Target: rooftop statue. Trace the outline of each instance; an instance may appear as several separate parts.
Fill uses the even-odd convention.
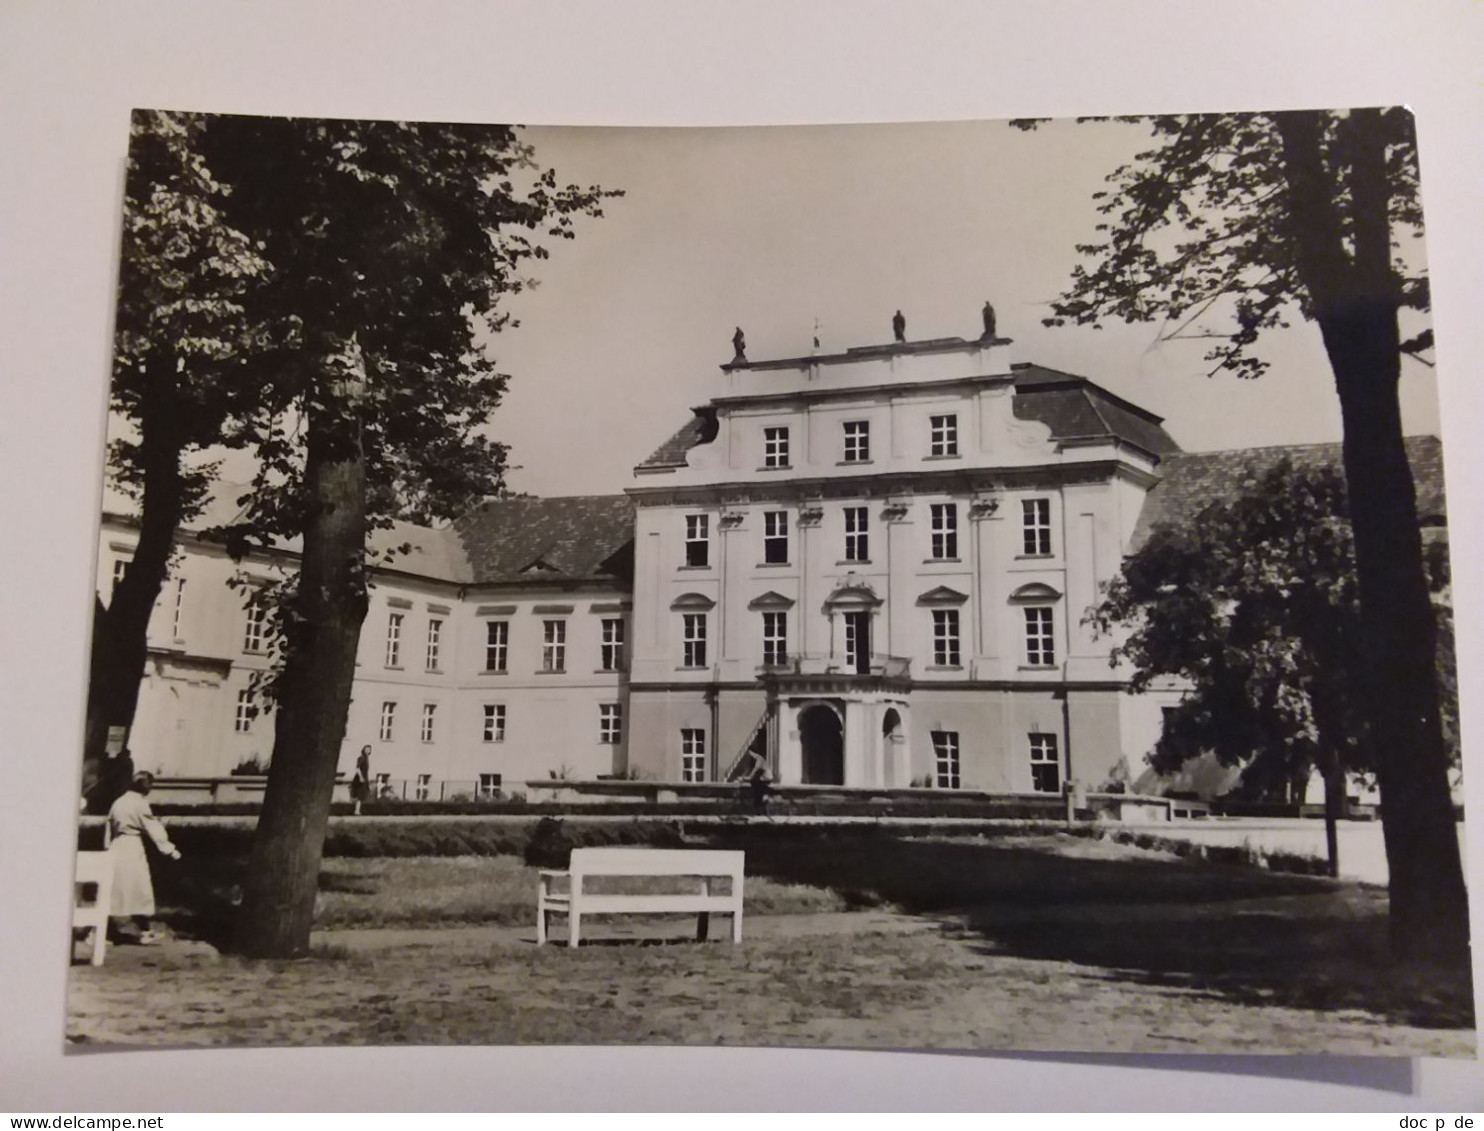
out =
[[[893,319],[893,329],[896,342],[905,342],[906,319],[899,308]]]

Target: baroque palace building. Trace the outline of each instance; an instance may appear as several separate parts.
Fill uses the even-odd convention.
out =
[[[1202,506],[1232,489],[1255,460],[1337,461],[1337,445],[1183,454],[1155,415],[1080,377],[1013,360],[987,309],[984,336],[886,344],[780,360],[748,361],[742,347],[723,369],[726,387],[639,466],[625,495],[491,500],[441,529],[401,524],[376,535],[378,554],[401,549],[375,571],[341,765],[348,773],[362,745],[371,745],[373,770],[395,794],[418,799],[525,792],[527,782],[630,777],[680,785],[745,777],[764,766],[778,784],[878,789],[925,787],[1008,793],[1060,793],[1072,780],[1091,787],[1138,777],[1176,691],[1133,697],[1083,615],[1156,522],[1191,521]],[[273,723],[252,680],[268,666],[264,613],[250,595],[298,559],[293,545],[235,564],[210,531],[231,525],[232,513],[218,506],[186,531],[151,625],[148,662],[129,745],[138,766],[172,777],[215,777],[268,760]],[[103,599],[130,559],[136,526],[129,505],[105,505],[98,579]],[[1442,524],[1441,462],[1436,439],[1411,441],[1424,522]]]

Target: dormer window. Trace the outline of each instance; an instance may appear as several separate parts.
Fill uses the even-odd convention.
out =
[[[869,442],[869,421],[849,421],[844,423],[844,462],[851,463],[870,462]]]
[[[764,468],[788,468],[790,459],[789,446],[789,430],[786,426],[764,427]]]

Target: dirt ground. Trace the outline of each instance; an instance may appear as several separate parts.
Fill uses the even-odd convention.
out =
[[[295,962],[249,962],[221,955],[200,938],[177,937],[156,948],[112,947],[103,968],[73,965],[67,1033],[72,1046],[609,1043],[801,1045],[1139,1052],[1281,1053],[1473,1057],[1475,1039],[1469,986],[1452,975],[1399,975],[1382,961],[1385,897],[1381,889],[1171,860],[1087,842],[891,844],[891,866],[871,861],[872,890],[852,890],[848,911],[803,909],[791,914],[748,914],[743,944],[693,942],[693,920],[645,924],[599,918],[579,949],[536,947],[530,923],[346,926],[316,933],[315,956]],[[856,844],[810,852],[755,853],[757,869],[779,881],[813,883],[816,868],[863,883],[848,865],[871,855]],[[342,867],[330,890],[400,872],[368,861]],[[943,891],[974,896],[967,906],[934,908],[927,876],[944,876]],[[729,937],[723,917],[711,935]]]

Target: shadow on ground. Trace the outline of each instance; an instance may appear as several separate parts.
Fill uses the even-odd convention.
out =
[[[727,847],[746,847],[748,872],[791,882],[833,887],[858,905],[883,904],[942,919],[945,929],[972,937],[983,952],[1065,962],[1103,969],[1109,979],[1138,984],[1181,987],[1241,1004],[1282,1006],[1329,1011],[1356,1010],[1397,1023],[1434,1028],[1472,1028],[1475,1020],[1469,965],[1400,968],[1387,957],[1387,898],[1383,889],[1312,877],[1270,873],[1253,868],[1147,855],[1092,859],[1069,838],[1048,837],[1036,842],[902,840],[887,836],[820,836],[808,845],[744,834],[727,838]]]

